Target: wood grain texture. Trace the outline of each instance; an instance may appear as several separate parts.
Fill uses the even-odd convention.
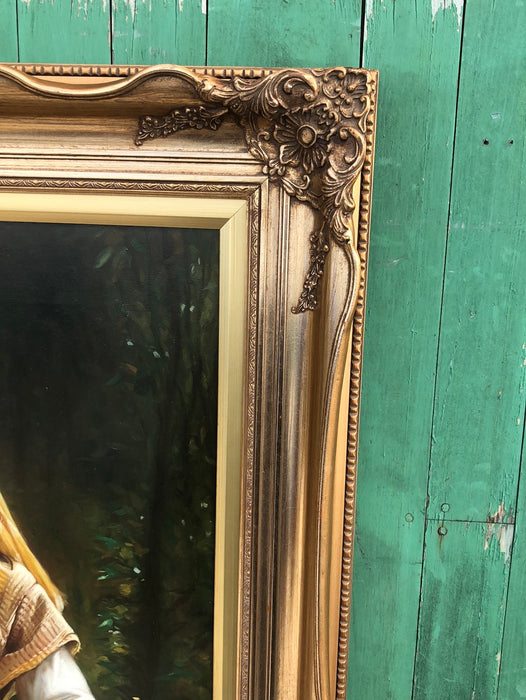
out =
[[[449,533],[443,540],[441,556],[437,556],[437,521],[430,521],[426,534],[426,552],[415,676],[415,698],[437,697],[442,684],[442,697],[497,698],[505,616],[508,621],[506,643],[508,664],[506,677],[498,696],[506,700],[520,696],[524,623],[523,553],[512,554],[517,487],[523,434],[524,398],[524,361],[526,277],[525,203],[517,186],[524,174],[523,128],[526,117],[526,104],[523,80],[526,52],[517,30],[526,19],[526,5],[518,2],[513,13],[501,5],[489,2],[468,5],[465,18],[448,246],[445,275],[429,489],[429,518],[443,518]],[[509,565],[516,570],[510,595],[511,606],[506,613]],[[516,89],[495,89],[496,85],[517,85]],[[486,517],[497,522],[485,526]]]
[[[300,66],[324,67],[336,65],[355,66],[359,64],[361,10],[362,3],[358,0],[294,0],[262,0],[258,2],[248,2],[244,0],[208,0],[208,44],[207,61],[209,65]]]
[[[174,63],[182,65],[203,65],[206,61],[206,15],[201,0],[164,0],[160,3],[149,0],[115,0],[112,4],[113,25],[112,46],[113,63],[136,64],[145,64]]]
[[[50,0],[17,0],[18,22],[19,58],[20,62],[58,63],[111,63],[110,42],[110,0],[62,0],[54,2]]]
[[[526,586],[526,530],[525,514],[526,510],[526,482],[521,480],[517,504],[517,516],[512,554],[512,558],[502,649],[500,671],[500,679],[497,697],[501,700],[516,700],[526,697],[526,631],[524,605]],[[523,443],[523,453],[521,471],[523,477],[526,470],[526,432]]]
[[[449,503],[448,518],[483,521],[503,503],[508,512],[514,510],[522,439],[525,396],[521,390],[524,373],[526,274],[526,198],[520,184],[526,169],[523,141],[526,118],[526,46],[517,29],[526,25],[526,3],[516,3],[513,13],[505,5],[488,1],[469,4],[465,21],[447,262],[445,276],[430,482],[430,510],[438,516],[442,502]]]
[[[432,19],[431,7],[416,8],[400,3],[375,3],[373,14],[368,14],[363,63],[378,66],[380,73],[379,113],[370,255],[358,477],[356,541],[354,571],[348,697],[354,700],[403,699],[411,696],[420,585],[430,433],[446,230],[460,41],[457,16],[453,9]]]
[[[16,5],[8,0],[0,0],[0,14],[1,18],[0,25],[0,62],[18,61],[17,21]]]
[[[508,582],[509,560],[506,552],[501,552],[496,534],[486,541],[487,530],[485,524],[456,522],[436,523],[429,524],[426,541],[426,554],[424,567],[426,584],[423,593],[413,700],[488,700],[496,697],[500,652],[500,642],[504,619],[504,606]],[[511,542],[511,533],[501,535]]]

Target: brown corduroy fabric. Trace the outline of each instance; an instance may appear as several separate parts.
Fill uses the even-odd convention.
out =
[[[0,698],[5,697],[6,691],[14,679],[33,668],[55,651],[67,644],[73,654],[79,650],[79,640],[41,586],[37,584],[34,577],[22,565],[15,562],[11,565],[0,561]]]

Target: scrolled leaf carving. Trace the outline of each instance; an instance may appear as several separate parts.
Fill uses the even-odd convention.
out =
[[[203,107],[174,110],[164,117],[142,117],[135,143],[139,146],[144,140],[168,135],[183,128],[218,128],[225,113],[231,113],[243,129],[249,152],[262,162],[270,180],[279,183],[290,196],[307,203],[322,214],[322,233],[311,234],[341,246],[352,245],[353,236],[354,186],[366,159],[370,157],[373,129],[371,116],[376,96],[376,84],[368,72],[347,68],[305,70],[295,69],[279,70],[258,79],[236,78],[221,81],[212,76],[202,76],[195,84],[196,92],[207,106],[217,105],[221,111],[212,112]],[[294,312],[313,310],[323,266],[314,275],[311,251],[311,266],[307,274],[304,290]],[[310,302],[306,303],[304,296],[308,285]]]
[[[161,137],[166,137],[181,130],[193,128],[198,129],[206,128],[215,130],[221,125],[223,116],[227,113],[226,109],[211,111],[201,105],[194,107],[189,107],[179,110],[174,110],[166,115],[159,117],[149,116],[145,116],[140,119],[137,133],[135,141],[136,145],[141,145],[145,140]]]
[[[318,305],[318,284],[323,274],[326,257],[329,251],[329,246],[323,230],[312,233],[310,237],[311,247],[310,260],[310,264],[299,300],[297,305],[292,308],[292,312],[297,314],[309,310],[315,310]]]

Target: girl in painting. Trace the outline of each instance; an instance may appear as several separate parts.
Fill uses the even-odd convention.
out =
[[[63,604],[60,593],[29,548],[19,531],[0,493],[0,699],[6,700],[16,694],[18,700],[94,700],[85,680],[72,657],[79,649],[79,640],[61,615]]]

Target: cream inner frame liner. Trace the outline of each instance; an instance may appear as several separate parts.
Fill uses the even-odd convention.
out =
[[[0,193],[0,221],[14,221],[156,226],[219,229],[220,241],[219,302],[218,415],[214,612],[213,681],[213,700],[230,700],[237,695],[236,663],[239,643],[239,583],[241,490],[244,447],[244,390],[246,373],[248,262],[249,243],[246,201],[241,199],[199,198],[158,194],[154,197],[134,194],[41,193],[33,192]]]

